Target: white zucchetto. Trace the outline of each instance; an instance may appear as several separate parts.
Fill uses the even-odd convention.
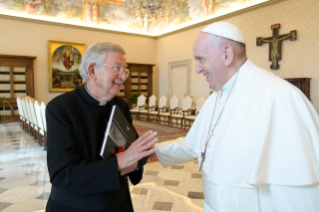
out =
[[[216,22],[214,23],[209,25],[202,30],[202,32],[204,32],[212,34],[229,39],[235,41],[245,44],[245,40],[243,35],[241,31],[234,25],[228,22]]]

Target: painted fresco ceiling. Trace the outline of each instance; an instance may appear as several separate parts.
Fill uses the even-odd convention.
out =
[[[18,17],[68,24],[124,32],[154,36],[161,35],[170,32],[195,24],[232,12],[267,1],[268,0],[179,0],[178,13],[171,15],[161,15],[149,13],[147,9],[141,9],[140,12],[133,16],[129,16],[125,10],[124,2],[129,0],[0,0],[0,14]],[[173,0],[165,0],[168,2]]]

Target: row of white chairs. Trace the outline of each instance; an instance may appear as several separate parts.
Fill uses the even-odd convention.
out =
[[[197,95],[194,101],[190,96],[183,97],[182,104],[181,108],[178,107],[180,99],[175,95],[170,98],[169,106],[167,106],[167,102],[168,98],[164,95],[159,98],[158,107],[156,107],[156,103],[157,97],[154,95],[150,96],[149,99],[148,104],[146,104],[146,98],[144,95],[140,95],[137,99],[137,107],[131,110],[131,114],[136,114],[138,119],[146,118],[146,120],[155,120],[158,122],[164,122],[173,125],[175,120],[175,125],[179,124],[183,127],[189,127],[193,122],[196,118],[199,112],[206,100],[205,96]]]
[[[38,140],[39,144],[40,145],[44,144],[44,149],[46,149],[46,134],[47,130],[46,125],[46,120],[45,115],[46,105],[42,102],[41,101],[41,106],[38,101],[28,96],[24,98],[17,97],[17,102],[20,119],[21,127],[28,133],[32,136],[33,136],[35,140]]]

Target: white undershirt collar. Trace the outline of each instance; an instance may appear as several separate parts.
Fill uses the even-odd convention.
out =
[[[90,96],[99,102],[99,106],[105,106],[107,103],[107,101],[105,101],[98,99],[92,95],[89,91],[87,87],[87,85],[85,85],[86,92],[87,91],[90,95]]]
[[[239,69],[232,77],[232,78],[225,83],[222,87],[221,89],[223,94],[228,94],[232,86],[233,82],[234,81],[236,77],[236,73],[238,72],[242,73],[245,68],[248,64],[248,62],[247,64],[248,58],[244,63]]]

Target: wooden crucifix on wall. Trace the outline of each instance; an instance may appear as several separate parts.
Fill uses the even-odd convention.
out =
[[[278,63],[281,59],[282,41],[286,40],[295,41],[297,38],[297,32],[298,31],[294,30],[287,34],[279,35],[279,32],[280,24],[275,24],[270,26],[273,31],[273,33],[272,37],[265,38],[259,37],[258,36],[256,42],[258,47],[265,43],[269,43],[269,59],[272,63],[269,67],[274,70],[278,70],[279,69],[279,65]]]

